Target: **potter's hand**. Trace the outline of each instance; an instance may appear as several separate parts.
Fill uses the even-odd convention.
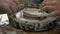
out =
[[[18,6],[17,8],[18,1],[16,0],[0,0],[0,12],[3,11],[5,13],[11,13],[17,11]],[[2,10],[2,8],[3,8],[3,9]]]
[[[60,16],[60,0],[44,0],[40,7],[42,9],[40,10],[47,11],[51,10],[53,11],[49,14],[52,16]]]

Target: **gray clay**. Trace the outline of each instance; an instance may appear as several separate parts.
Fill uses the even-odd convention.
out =
[[[32,8],[29,8],[27,9],[25,8],[25,9],[24,8],[22,14],[23,16],[21,17],[21,14],[20,15],[17,13],[19,15],[19,18],[18,17],[15,17],[18,18],[17,20],[19,20],[18,22],[15,22],[17,24],[15,25],[16,27],[27,31],[35,31],[36,32],[36,31],[45,31],[50,29],[53,28],[55,26],[55,18],[54,17],[47,17],[48,13],[45,12],[38,12],[39,11],[39,9],[35,9],[35,8],[32,9]],[[29,15],[27,16],[27,15]],[[35,18],[37,18],[35,19]],[[21,12],[20,13],[21,13]],[[27,18],[26,17],[27,17]],[[17,26],[16,26],[17,25]]]

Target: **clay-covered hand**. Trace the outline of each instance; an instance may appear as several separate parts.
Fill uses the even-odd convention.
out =
[[[9,13],[12,12],[10,13],[17,11],[18,6],[16,5],[18,5],[18,1],[16,0],[0,0],[0,13],[2,11],[4,13]]]
[[[45,0],[41,3],[43,4],[39,4],[41,5],[40,8],[42,11],[53,11],[48,15],[53,16],[60,16],[60,0]]]

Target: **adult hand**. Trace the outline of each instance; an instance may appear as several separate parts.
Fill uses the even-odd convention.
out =
[[[42,11],[47,11],[51,10],[52,12],[48,15],[53,16],[60,16],[60,0],[44,0],[40,7]]]
[[[17,6],[18,2],[17,0],[0,0],[0,13],[2,11],[4,13],[8,13],[9,14],[10,12],[10,15],[13,11],[13,14],[16,10],[17,12],[18,4]]]

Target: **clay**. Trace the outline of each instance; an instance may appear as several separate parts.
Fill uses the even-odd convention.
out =
[[[38,13],[39,9],[33,8],[25,8],[23,11],[24,14],[23,15],[30,17],[39,17],[40,13],[39,12]]]
[[[50,17],[46,16],[49,14],[45,12],[39,12],[39,9],[33,8],[26,8],[22,10],[20,11],[22,12],[18,12],[16,16],[17,20],[14,24],[15,27],[26,31],[36,31],[34,32],[39,31],[45,31],[50,29],[54,27],[55,25],[55,21],[56,23],[55,19],[56,21],[55,17]],[[18,15],[18,16],[17,17],[17,15]],[[28,15],[28,16],[27,17],[27,15]]]

